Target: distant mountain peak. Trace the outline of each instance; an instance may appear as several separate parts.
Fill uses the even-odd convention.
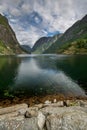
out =
[[[66,50],[65,49],[69,48],[71,50],[71,53],[69,50],[69,54],[70,53],[74,54],[73,53],[79,54],[77,53],[87,53],[87,46],[86,48],[87,44],[87,16],[86,14],[83,18],[75,23],[67,30],[66,31],[64,34],[58,36],[58,38],[53,41],[52,40],[50,46],[46,47],[48,48],[43,47],[45,48],[43,53],[62,53]],[[80,44],[85,47],[81,48],[81,46],[76,44]],[[76,46],[80,46],[79,50],[77,47],[76,49]],[[43,45],[45,45],[49,44],[48,42]],[[81,42],[84,44],[79,43]],[[40,47],[39,51],[41,49]],[[71,48],[68,47],[70,46]],[[38,52],[37,50],[36,52]]]
[[[31,49],[29,45],[26,45],[25,44],[21,45],[21,46],[24,51],[27,51],[25,52],[30,54],[31,53]]]
[[[32,53],[37,53],[35,54],[40,53],[38,54],[43,53],[44,53],[44,51],[48,49],[61,35],[62,34],[57,34],[52,37],[42,37],[38,40],[37,40],[32,49]]]

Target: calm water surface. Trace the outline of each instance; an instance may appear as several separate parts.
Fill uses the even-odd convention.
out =
[[[16,56],[0,56],[0,98],[2,98],[5,96],[20,96],[25,95],[32,96],[52,94],[62,94],[67,95],[71,94],[76,96],[85,95],[85,91],[87,87],[87,56],[85,55],[79,56],[81,55],[76,56],[58,55],[20,55]]]

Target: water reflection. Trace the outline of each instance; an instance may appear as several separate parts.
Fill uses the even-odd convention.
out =
[[[17,68],[19,64],[20,61],[18,59],[10,57],[7,57],[3,56],[5,57],[0,57],[0,97],[3,97],[5,92],[10,90],[12,86],[14,83],[14,79],[16,76],[17,72]]]
[[[7,57],[5,58],[1,57],[0,60],[1,63],[0,68],[0,92],[3,93],[5,89],[9,91],[9,93],[10,93],[17,96],[21,95],[25,95],[32,96],[39,95],[56,94],[60,93],[61,94],[67,95],[84,96],[85,94],[83,90],[79,87],[79,85],[72,80],[72,76],[69,76],[68,72],[69,68],[68,64],[71,64],[72,66],[75,64],[74,61],[71,60],[71,62],[67,60],[69,57],[65,56],[52,55],[48,55],[30,56],[28,55],[26,56],[22,55],[24,56],[12,57]]]
[[[79,96],[80,95],[84,95],[84,91],[69,77],[61,70],[57,68],[56,63],[56,62],[51,59],[53,57],[45,57],[41,56],[43,57],[24,58],[23,58],[18,70],[18,75],[16,76],[14,90],[15,88],[15,94],[19,93],[17,92],[25,94],[25,92],[29,95],[39,95],[60,93],[66,95],[75,95]]]

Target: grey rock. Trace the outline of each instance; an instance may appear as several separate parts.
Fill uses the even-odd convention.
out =
[[[24,115],[26,119],[27,118],[31,118],[32,116],[27,110]]]
[[[52,103],[49,105],[45,105],[45,107],[40,107],[40,109],[38,109],[38,106],[31,107],[27,108],[26,115],[27,118],[25,118],[23,114],[24,111],[25,110],[18,106],[20,105],[16,106],[15,107],[15,111],[13,111],[10,113],[4,113],[0,115],[0,130],[87,130],[87,109],[84,105],[83,107],[78,105],[77,107],[77,105],[66,107],[59,107],[57,103]],[[87,104],[87,102],[85,101],[82,102],[85,104]],[[20,113],[22,114],[18,114],[18,111],[22,112]],[[25,105],[21,105],[19,106],[23,106]],[[12,106],[11,108],[13,108]]]
[[[26,119],[27,118],[36,117],[38,115],[38,111],[32,110],[27,110],[24,115]]]
[[[6,120],[0,121],[0,130],[38,130],[37,122],[37,118],[33,118],[35,117],[31,118],[23,119],[19,117],[18,117],[14,119],[8,120]],[[17,119],[18,118],[19,118],[19,120]]]
[[[11,113],[17,111],[19,111],[21,109],[26,109],[28,107],[27,104],[18,104],[20,105],[11,106],[13,107],[1,108],[0,111],[0,115]]]
[[[47,104],[51,104],[51,101],[47,100],[43,103]]]
[[[61,115],[52,115],[48,117],[46,122],[47,130],[87,130],[87,126],[86,128],[87,124],[87,113],[85,113],[80,111],[76,111],[68,112],[69,111],[66,112]]]
[[[53,102],[56,103],[57,101],[55,98]]]
[[[80,100],[79,103],[80,106],[83,107],[87,107],[87,102]]]
[[[28,109],[27,107],[26,109],[22,109],[18,110],[18,114],[20,115],[24,115]]]
[[[38,130],[37,122],[37,118],[35,117],[31,117],[33,118],[29,118],[24,120],[23,129],[21,130]]]
[[[43,129],[45,124],[46,118],[43,114],[43,113],[39,111],[38,113],[37,120],[38,128],[41,130]]]
[[[44,107],[44,104],[39,104],[34,106],[37,107],[39,109],[40,109]]]
[[[6,55],[11,54],[20,54],[25,52],[21,49],[21,48],[19,44],[15,34],[10,25],[9,24],[8,20],[7,19],[7,18],[0,14],[0,41],[1,41],[4,48],[4,51],[1,51],[0,49],[0,54],[8,54]]]
[[[71,101],[70,100],[66,100],[67,106],[70,106]]]
[[[60,107],[63,107],[64,106],[63,101],[59,101],[58,103],[57,101],[57,105]]]

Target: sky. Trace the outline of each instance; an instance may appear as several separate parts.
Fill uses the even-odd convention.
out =
[[[46,36],[52,36],[59,33],[63,33],[72,25],[78,20],[80,19],[87,14],[87,0],[0,0],[0,13],[8,18],[9,23],[15,32],[16,34],[16,36],[20,44],[26,44],[32,47],[37,40],[41,37]]]

